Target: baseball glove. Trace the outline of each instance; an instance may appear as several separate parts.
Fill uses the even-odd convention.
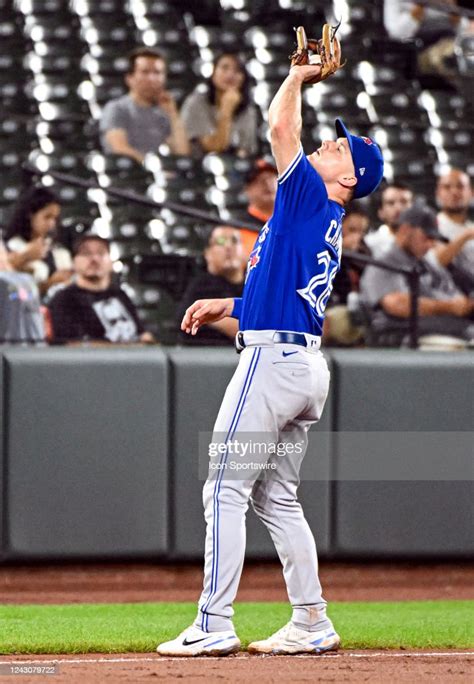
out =
[[[328,24],[324,24],[321,39],[310,39],[306,37],[306,33],[304,27],[300,26],[295,29],[297,40],[297,48],[290,56],[291,66],[298,66],[316,64],[321,64],[321,72],[319,76],[305,82],[311,84],[317,83],[326,79],[344,66],[345,62],[341,64],[341,50],[339,41],[335,36],[340,23],[335,28]]]

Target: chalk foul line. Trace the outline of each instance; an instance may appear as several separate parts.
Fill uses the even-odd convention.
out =
[[[208,661],[214,659],[207,656],[181,657],[166,657],[158,656],[150,657],[84,658],[56,658],[48,660],[44,659],[20,660],[0,660],[0,665],[7,665],[13,663],[17,665],[50,664],[79,664],[90,663],[94,664],[105,663],[130,663],[147,662],[184,661],[188,662],[198,660],[204,660]],[[325,659],[330,658],[344,658],[348,657],[357,658],[382,658],[445,657],[463,657],[474,656],[474,651],[455,652],[447,651],[445,652],[416,652],[398,653],[382,652],[329,654],[325,656],[311,656],[311,654],[301,654],[289,656],[279,656],[277,657],[306,658],[316,657]],[[252,658],[259,657],[275,657],[273,656],[251,656]]]

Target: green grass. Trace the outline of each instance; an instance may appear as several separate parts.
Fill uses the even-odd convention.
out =
[[[195,615],[195,603],[135,603],[130,604],[15,605],[0,607],[0,654],[85,653],[153,652],[159,642],[172,638],[192,621]],[[417,601],[419,602],[333,603],[330,607],[330,614],[341,636],[344,648],[474,648],[474,601]],[[289,619],[291,612],[287,603],[240,603],[236,605],[235,625],[244,647],[251,641],[268,635],[280,627]]]

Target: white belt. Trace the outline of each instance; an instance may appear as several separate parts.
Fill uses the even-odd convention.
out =
[[[239,353],[246,347],[251,346],[273,346],[276,344],[292,344],[301,346],[310,352],[318,352],[321,345],[321,337],[305,333],[290,331],[266,330],[247,330],[238,332],[235,339],[236,348]]]

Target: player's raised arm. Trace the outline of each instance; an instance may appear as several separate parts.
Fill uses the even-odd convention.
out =
[[[310,73],[316,77],[321,68],[318,64],[309,66],[294,66],[278,90],[269,108],[269,121],[272,149],[279,175],[285,171],[298,152],[300,144],[302,125],[301,106],[301,86]]]
[[[326,23],[323,28],[323,35],[321,40],[307,39],[303,26],[297,29],[297,48],[290,58],[292,66],[289,74],[274,97],[269,109],[269,121],[272,149],[280,176],[286,170],[299,151],[302,125],[301,106],[301,88],[303,83],[314,84],[327,78],[341,67],[341,51],[339,42],[335,36],[338,27],[331,27]]]

